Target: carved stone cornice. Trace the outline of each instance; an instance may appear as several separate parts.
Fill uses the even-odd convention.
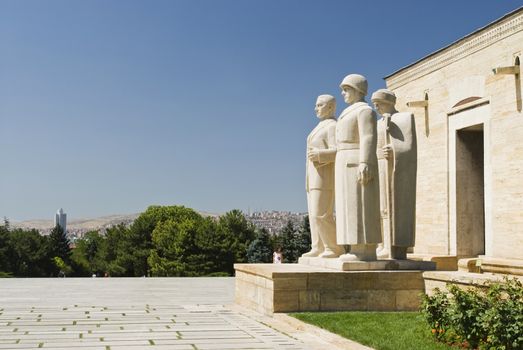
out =
[[[385,78],[388,88],[393,90],[409,82],[424,76],[466,57],[512,35],[523,30],[523,7],[496,21],[472,33],[442,49],[439,50],[414,63],[403,68]]]

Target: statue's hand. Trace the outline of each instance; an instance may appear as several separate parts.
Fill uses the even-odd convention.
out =
[[[393,150],[391,145],[389,144],[382,147],[383,154],[385,159],[389,159],[392,158],[393,154]]]
[[[319,151],[316,149],[308,149],[307,155],[308,159],[314,162],[319,162]]]
[[[357,180],[363,185],[366,185],[371,179],[370,173],[369,172],[368,165],[365,163],[360,163],[359,165],[358,172],[358,176]]]

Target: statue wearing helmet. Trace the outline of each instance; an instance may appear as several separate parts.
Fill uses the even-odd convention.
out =
[[[350,74],[344,78],[340,85],[345,102],[350,105],[341,114],[336,125],[336,146],[337,150],[335,162],[335,199],[337,244],[342,245],[350,245],[350,252],[339,257],[344,261],[369,261],[376,260],[376,245],[382,241],[381,234],[378,169],[376,150],[377,141],[376,114],[364,99],[367,94],[368,84],[364,76],[357,74]]]

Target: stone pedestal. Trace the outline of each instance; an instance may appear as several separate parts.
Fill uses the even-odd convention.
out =
[[[426,293],[430,295],[432,294],[436,288],[445,291],[447,290],[447,284],[450,283],[464,288],[481,287],[490,282],[502,282],[507,275],[503,274],[487,273],[476,273],[465,271],[428,271],[423,273],[423,277],[425,281]],[[518,279],[523,283],[523,276],[518,276],[514,275],[508,277]]]
[[[390,260],[380,264],[381,270],[357,270],[365,267],[357,262],[358,268],[352,267],[353,263],[343,263],[342,269],[329,269],[319,266],[300,264],[236,264],[236,282],[235,301],[239,304],[265,314],[270,314],[278,312],[321,311],[347,311],[351,310],[380,311],[413,311],[418,309],[420,300],[419,294],[424,292],[424,282],[421,270],[392,270],[393,266],[406,268],[411,263],[394,265]],[[425,264],[426,269],[434,269],[434,263],[431,268]],[[320,260],[338,260],[336,259],[316,259]],[[376,264],[370,268],[379,268]]]
[[[311,258],[299,257],[299,264],[301,264],[341,271],[379,271],[383,270],[387,271],[392,270],[398,271],[399,270],[436,270],[436,263],[428,261],[410,260],[401,260],[387,259],[365,262],[367,261],[342,261],[339,259],[324,259],[315,257]]]
[[[408,254],[407,256],[409,260],[426,261],[430,261],[436,263],[436,270],[449,271],[453,271],[458,270],[457,260],[458,261],[456,256],[443,255],[425,254],[421,254],[415,253],[413,254]]]
[[[477,273],[481,273],[488,272],[486,273],[506,274],[523,276],[523,259],[505,259],[482,256],[474,258],[459,259],[458,264],[458,270],[461,271]]]

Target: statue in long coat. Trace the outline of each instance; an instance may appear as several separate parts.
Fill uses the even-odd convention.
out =
[[[349,104],[339,117],[336,127],[335,191],[337,244],[350,246],[350,252],[339,257],[344,261],[358,260],[369,261],[376,260],[376,245],[382,241],[381,235],[378,168],[376,152],[377,139],[376,114],[364,99],[367,93],[367,79],[359,74],[351,74],[344,78],[340,85],[345,102]]]
[[[399,259],[406,259],[407,249],[414,246],[415,242],[416,175],[417,171],[417,141],[414,117],[411,113],[399,112],[395,109],[396,96],[391,90],[381,89],[373,93],[371,99],[376,109],[382,116],[378,123],[378,142],[377,151],[380,179],[380,204],[384,245],[378,252],[378,256]]]

